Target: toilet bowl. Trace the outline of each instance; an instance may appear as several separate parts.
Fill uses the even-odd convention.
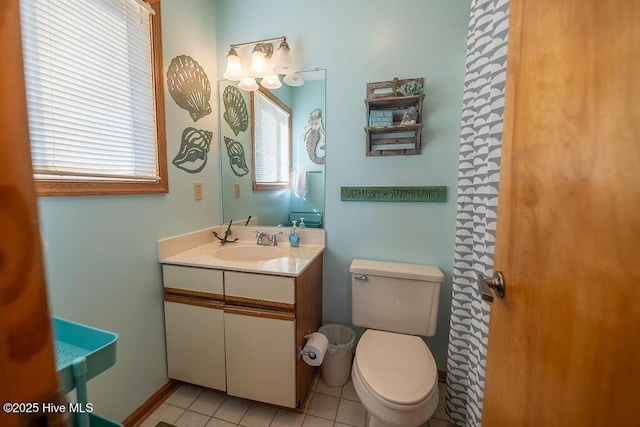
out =
[[[436,330],[438,306],[441,284],[444,278],[442,272],[435,266],[355,259],[351,262],[350,270],[352,274],[352,321],[354,325],[368,328],[358,342],[352,370],[352,378],[355,390],[367,412],[367,427],[415,427],[423,425],[435,411],[438,404],[437,368],[432,354],[420,336],[433,336]]]
[[[357,347],[352,372],[352,378],[355,390],[367,412],[367,427],[382,427],[399,426],[408,427],[419,426],[425,423],[435,411],[438,404],[437,368],[431,353],[421,338],[414,336],[374,330],[366,330]]]

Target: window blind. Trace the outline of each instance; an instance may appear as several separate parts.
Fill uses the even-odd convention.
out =
[[[255,183],[286,186],[289,182],[290,155],[289,150],[289,121],[290,113],[283,109],[259,91],[254,91],[255,124],[254,135],[254,164]]]
[[[34,173],[36,177],[71,179],[155,181],[159,179],[152,53],[151,10],[134,0],[21,0],[21,16],[23,36],[23,46],[31,144]]]

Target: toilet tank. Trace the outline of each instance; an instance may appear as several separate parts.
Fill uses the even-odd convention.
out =
[[[354,259],[350,265],[352,296],[352,322],[355,326],[414,335],[433,336],[436,331],[440,290],[444,275],[438,267],[425,265]]]

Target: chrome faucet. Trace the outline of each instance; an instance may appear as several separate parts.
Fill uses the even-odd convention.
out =
[[[282,230],[277,232],[274,232],[271,237],[270,241],[270,245],[273,246],[277,246],[278,242],[277,241],[277,235],[279,234],[283,234]]]
[[[270,236],[264,231],[254,230],[256,234],[256,244],[264,246],[277,246],[278,244],[277,239],[277,235],[282,233],[281,231],[275,232]]]
[[[270,245],[270,242],[267,233],[263,231],[254,230],[254,231],[256,234],[256,244],[259,245]],[[267,241],[265,244],[264,239],[266,237],[267,237]]]

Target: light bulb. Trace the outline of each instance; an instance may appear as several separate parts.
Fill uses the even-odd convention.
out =
[[[281,87],[282,85],[279,78],[276,74],[266,76],[261,82],[261,85],[266,88],[271,89],[276,89]]]
[[[239,56],[238,55],[234,48],[231,48],[227,56],[227,63],[225,72],[223,76],[228,80],[237,81],[241,80],[242,74],[243,72]]]
[[[260,50],[254,49],[252,55],[250,71],[252,75],[256,77],[260,77],[264,75],[267,70],[267,61],[264,53]]]
[[[258,85],[254,77],[248,77],[247,78],[243,78],[240,82],[238,86],[239,89],[246,91],[254,91],[258,89]]]
[[[305,83],[304,82],[303,78],[298,74],[294,72],[295,73],[287,74],[283,80],[287,85],[296,87],[297,86],[301,86]]]

